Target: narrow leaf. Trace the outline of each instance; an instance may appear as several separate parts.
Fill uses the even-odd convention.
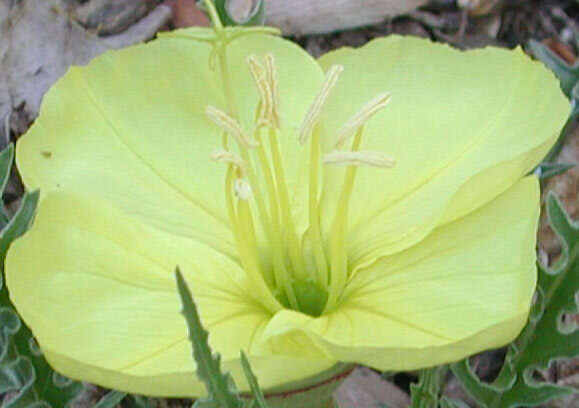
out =
[[[9,144],[5,149],[0,152],[0,196],[2,196],[6,187],[7,182],[8,182],[13,161],[14,153],[14,148],[12,144]],[[7,223],[9,218],[5,211],[3,203],[0,206],[0,229],[4,227]]]
[[[99,401],[93,408],[113,408],[117,406],[127,395],[126,393],[118,391],[109,391],[106,395],[102,397]]]
[[[541,163],[534,172],[541,180],[546,180],[557,175],[559,175],[565,172],[576,165],[572,163]]]
[[[246,355],[242,349],[241,354],[241,360],[242,366],[253,396],[254,400],[254,406],[261,408],[268,408],[264,395],[259,386],[257,377],[255,375],[252,370],[248,359]]]
[[[175,272],[178,290],[181,299],[182,307],[182,313],[185,318],[189,332],[189,338],[192,344],[193,350],[193,356],[197,364],[197,368],[196,372],[199,379],[205,383],[208,393],[208,398],[204,400],[200,400],[196,402],[195,406],[222,408],[241,408],[243,403],[233,385],[233,381],[231,377],[228,373],[224,374],[221,372],[220,361],[220,356],[217,354],[212,354],[208,341],[208,332],[203,328],[197,308],[190,291],[178,267]]]

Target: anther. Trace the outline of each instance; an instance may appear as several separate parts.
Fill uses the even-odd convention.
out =
[[[207,116],[219,127],[234,137],[241,145],[249,148],[256,147],[260,144],[250,139],[243,130],[239,122],[226,113],[212,106],[206,106],[206,112]]]
[[[279,92],[277,78],[277,73],[274,56],[271,54],[267,54],[265,57],[265,71],[267,80],[271,93],[272,103],[271,107],[272,121],[274,126],[279,129],[280,127],[280,114],[279,110],[280,104]]]
[[[380,152],[368,151],[345,152],[335,151],[324,155],[323,160],[323,164],[347,166],[365,166],[385,168],[390,168],[395,165],[395,161],[392,157]]]
[[[234,165],[237,171],[238,177],[245,177],[246,173],[246,168],[245,163],[242,158],[234,153],[224,150],[218,150],[211,155],[212,159],[218,162]]]
[[[250,185],[246,178],[239,178],[234,181],[234,187],[233,185],[234,192],[239,199],[244,200],[248,200],[252,195],[252,190]]]
[[[366,124],[369,119],[388,104],[390,100],[390,94],[385,93],[379,95],[367,103],[355,114],[349,119],[346,122],[338,131],[336,143],[336,147],[342,146],[344,142],[354,135],[357,129]]]
[[[249,55],[246,60],[251,74],[256,84],[260,99],[259,111],[257,120],[258,126],[263,125],[268,125],[271,121],[273,106],[272,108],[273,103],[272,94],[264,67],[259,63],[255,55]]]
[[[343,66],[337,65],[333,65],[329,70],[327,74],[320,90],[309,109],[301,125],[298,137],[299,144],[305,144],[314,127],[317,123],[323,107],[331,91],[334,87],[340,74],[344,70]]]

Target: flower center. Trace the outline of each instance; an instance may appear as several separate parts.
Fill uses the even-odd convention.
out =
[[[360,150],[366,122],[377,112],[385,107],[389,101],[389,95],[381,94],[366,104],[338,130],[335,140],[335,150],[323,153],[318,124],[325,103],[343,69],[340,65],[330,68],[296,135],[296,143],[309,144],[309,165],[307,251],[297,231],[291,209],[290,192],[287,184],[282,152],[279,145],[281,115],[275,61],[273,55],[266,55],[261,62],[256,56],[248,56],[247,64],[257,88],[259,100],[252,129],[244,130],[237,119],[230,99],[227,111],[210,106],[206,107],[206,114],[223,132],[223,149],[213,154],[213,159],[225,163],[228,167],[225,185],[225,195],[230,223],[234,234],[241,263],[252,283],[256,299],[273,313],[283,308],[290,308],[316,317],[332,309],[340,302],[350,274],[347,251],[348,223],[349,206],[358,166],[366,166],[388,168],[394,165],[393,159],[383,153]],[[346,166],[341,190],[331,224],[330,236],[324,239],[321,231],[320,196],[320,165],[333,165]],[[267,249],[259,245],[258,234],[264,234]],[[226,65],[221,63],[221,75],[227,78]],[[235,151],[229,147],[229,137],[237,144]],[[225,89],[226,100],[231,92]],[[224,87],[229,86],[225,78]]]

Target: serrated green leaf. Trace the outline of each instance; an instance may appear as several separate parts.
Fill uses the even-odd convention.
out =
[[[266,403],[265,398],[262,391],[259,386],[257,377],[255,375],[252,370],[248,359],[242,349],[241,354],[241,361],[243,370],[251,389],[252,394],[253,398],[253,404],[252,406],[260,408],[268,408],[268,404]]]
[[[205,383],[208,393],[208,397],[204,400],[197,400],[194,407],[215,408],[241,408],[243,403],[234,387],[233,381],[231,377],[228,373],[223,374],[221,371],[219,354],[212,354],[208,341],[208,332],[203,328],[197,308],[190,291],[180,271],[177,267],[175,272],[178,291],[181,299],[182,307],[182,313],[185,318],[189,332],[189,338],[192,344],[193,352],[193,356],[196,362],[197,366],[196,372],[199,379]]]
[[[95,408],[113,408],[117,406],[127,395],[126,393],[119,391],[109,391],[106,395],[102,397],[94,407]]]
[[[462,383],[466,391],[484,407],[497,408],[509,408],[541,405],[552,399],[577,392],[575,389],[537,381],[533,377],[534,369],[545,368],[554,360],[565,358],[572,358],[579,355],[579,332],[574,328],[562,329],[561,318],[566,313],[575,313],[579,310],[576,299],[579,292],[579,224],[572,221],[554,194],[548,193],[546,207],[550,224],[562,243],[562,256],[553,268],[539,267],[539,276],[536,301],[531,312],[529,322],[517,339],[509,347],[506,358],[498,378],[491,384],[485,384],[473,373],[467,360],[452,365],[453,372]]]
[[[411,408],[437,408],[439,405],[440,394],[446,380],[449,368],[445,365],[422,370],[419,375],[419,380],[417,384],[411,384]]]
[[[555,74],[560,81],[561,85],[561,88],[567,97],[572,98],[572,90],[579,81],[579,63],[572,65],[568,64],[543,44],[534,40],[530,40],[529,45],[530,48],[535,57],[539,59],[547,65]]]

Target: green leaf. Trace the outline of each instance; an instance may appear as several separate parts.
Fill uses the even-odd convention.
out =
[[[6,187],[9,178],[14,156],[14,148],[12,144],[9,144],[5,149],[0,152],[0,196],[2,196]],[[0,206],[0,229],[4,228],[4,227],[8,222],[9,218],[5,211],[3,203]]]
[[[453,399],[451,399],[445,396],[444,395],[440,401],[440,408],[470,408],[468,404],[467,405],[464,401]]]
[[[248,15],[244,20],[238,21],[229,13],[229,0],[212,0],[219,15],[220,19],[225,26],[256,26],[263,25],[265,21],[265,7],[264,0],[255,0],[252,8]],[[202,9],[203,7],[203,0],[199,0],[198,3]]]
[[[572,163],[541,163],[535,171],[540,180],[546,180],[557,175],[559,175],[565,172],[576,165]]]
[[[184,315],[189,331],[189,338],[192,344],[193,352],[193,356],[197,364],[197,368],[196,372],[199,379],[205,383],[208,393],[208,397],[204,400],[198,400],[193,407],[200,408],[241,408],[243,403],[234,387],[233,380],[228,373],[224,374],[221,371],[219,354],[212,354],[208,341],[208,332],[203,328],[197,308],[190,291],[180,271],[177,267],[175,272],[178,290],[181,299],[182,307],[182,314]]]
[[[248,359],[246,355],[242,349],[241,354],[241,361],[243,370],[248,382],[250,386],[253,397],[253,406],[259,408],[268,408],[264,395],[259,386],[257,377],[255,375],[252,370]]]
[[[571,220],[554,194],[549,193],[546,202],[547,212],[551,226],[561,241],[563,250],[560,259],[553,268],[539,266],[539,276],[536,299],[531,311],[528,323],[516,340],[509,346],[502,369],[495,381],[490,384],[483,383],[472,370],[467,360],[452,365],[452,371],[462,383],[467,392],[484,407],[497,408],[511,408],[525,406],[537,406],[555,398],[577,392],[575,389],[538,381],[533,378],[534,371],[538,368],[547,368],[552,361],[564,358],[572,358],[579,355],[579,332],[575,326],[566,325],[563,319],[566,313],[575,313],[579,311],[577,301],[579,293],[579,224]]]
[[[126,393],[119,391],[109,391],[106,395],[102,397],[99,401],[93,408],[113,408],[117,406],[127,395]]]
[[[560,81],[561,88],[567,97],[572,98],[572,90],[579,81],[579,63],[572,65],[568,64],[543,44],[534,40],[530,40],[529,47],[536,58],[540,59],[543,62],[552,70]]]
[[[419,375],[419,380],[417,384],[411,384],[411,404],[410,408],[437,408],[439,405],[439,401],[440,395],[446,380],[449,369],[446,365],[445,365],[422,370]]]

